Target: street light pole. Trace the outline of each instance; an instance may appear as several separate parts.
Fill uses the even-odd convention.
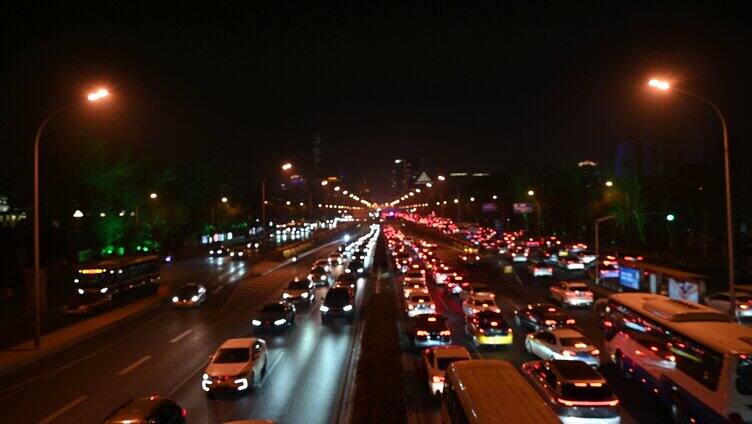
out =
[[[268,177],[275,171],[273,169],[263,177],[261,186],[262,202],[262,220],[265,227],[266,225],[266,181]],[[292,163],[286,163],[281,166],[282,171],[286,171],[292,168]]]
[[[652,79],[648,84],[652,87],[662,91],[671,90],[700,100],[713,109],[721,123],[724,160],[725,205],[726,211],[726,225],[727,239],[728,271],[729,285],[730,309],[729,313],[734,317],[736,312],[736,297],[735,284],[734,261],[734,240],[732,206],[731,179],[730,174],[730,163],[728,143],[728,133],[727,124],[724,116],[719,107],[709,99],[701,95],[679,88],[672,86],[669,82]]]
[[[595,257],[596,255],[595,264],[595,284],[598,285],[600,280],[599,275],[599,270],[600,256],[599,252],[600,248],[599,243],[599,223],[607,221],[613,219],[617,216],[614,215],[609,215],[604,217],[596,219],[595,222]]]

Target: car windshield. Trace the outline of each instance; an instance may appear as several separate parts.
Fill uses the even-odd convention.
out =
[[[568,288],[569,288],[570,291],[587,291],[588,289],[587,285],[583,284],[569,284]]]
[[[179,295],[182,296],[191,296],[196,294],[198,289],[196,285],[190,284],[189,285],[185,285],[179,288]]]
[[[288,285],[288,289],[299,290],[303,290],[309,288],[309,282],[305,280],[299,280],[297,281],[291,281]]]
[[[572,383],[567,383],[562,385],[562,397],[567,400],[580,401],[605,401],[613,399],[613,394],[610,388],[604,383],[600,383],[600,386],[595,387],[591,383],[585,386],[580,386],[580,384]]]
[[[496,322],[498,327],[505,329],[509,327],[507,323],[501,314],[492,312],[488,313],[482,312],[477,315],[478,320],[479,324],[483,327],[493,327],[492,323]]]
[[[493,299],[482,299],[480,300],[476,300],[474,303],[475,306],[484,307],[492,306],[496,304],[495,303]]]
[[[268,304],[264,306],[261,310],[262,313],[284,313],[286,309],[284,305],[277,303],[271,303],[273,304]]]
[[[744,395],[752,395],[752,358],[745,356],[741,356],[737,366],[736,387],[739,394]]]
[[[327,292],[325,303],[340,304],[349,303],[350,297],[348,289],[344,288],[340,289],[331,289]]]
[[[489,286],[476,284],[476,285],[471,286],[473,287],[473,291],[476,292],[480,293],[481,292],[489,292],[490,294],[491,290]]]
[[[442,371],[445,371],[451,363],[458,361],[465,360],[469,359],[465,357],[440,357],[438,358],[437,359],[437,368]]]
[[[424,276],[418,271],[411,271],[406,274],[406,277],[411,278],[421,278]]]
[[[571,347],[586,347],[591,346],[590,342],[586,338],[582,337],[563,337],[559,339],[562,346]]]
[[[423,303],[430,303],[431,299],[429,296],[425,295],[411,295],[410,299],[412,303],[413,302],[418,302],[423,301]]]
[[[223,364],[228,363],[241,363],[248,362],[250,357],[250,352],[248,348],[223,348],[218,351],[214,358],[213,363]]]
[[[71,303],[74,304],[85,304],[95,302],[100,300],[104,297],[99,293],[83,293],[85,294],[78,295],[74,297]]]
[[[447,327],[444,318],[439,316],[430,315],[417,318],[416,325],[417,328],[432,332],[436,332],[441,331],[447,329]]]

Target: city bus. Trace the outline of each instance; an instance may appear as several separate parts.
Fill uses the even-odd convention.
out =
[[[75,271],[73,279],[77,294],[81,295],[98,293],[112,296],[142,287],[152,291],[157,289],[160,277],[160,261],[158,256],[154,255],[104,259],[81,264]]]
[[[602,326],[605,330],[605,349],[623,375],[650,390],[655,397],[668,406],[673,421],[679,423],[752,423],[752,328],[740,325],[727,315],[703,305],[650,293],[619,293],[610,295],[604,307]]]
[[[479,360],[454,361],[448,368],[441,403],[441,421],[445,424],[513,423],[518,424],[549,424],[560,423],[559,419],[510,362],[496,360]]]

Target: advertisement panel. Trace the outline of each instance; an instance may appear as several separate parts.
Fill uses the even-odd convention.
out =
[[[668,283],[668,296],[673,299],[679,299],[698,303],[700,299],[699,294],[699,286],[698,284],[685,281],[678,281],[672,278],[669,278]]]
[[[533,211],[533,205],[530,203],[514,203],[513,206],[513,212],[516,213],[532,213]]]
[[[619,281],[620,285],[624,287],[636,290],[640,290],[640,271],[637,269],[625,267],[620,267]]]
[[[482,206],[482,211],[487,213],[490,212],[495,212],[497,211],[497,207],[496,203],[483,203]]]

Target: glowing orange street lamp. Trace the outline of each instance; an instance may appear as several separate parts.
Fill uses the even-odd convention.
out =
[[[725,118],[718,106],[709,99],[703,96],[674,86],[667,81],[654,78],[648,81],[648,85],[654,89],[665,92],[671,91],[690,96],[700,100],[710,107],[716,114],[721,124],[724,159],[725,195],[726,200],[725,204],[726,208],[728,270],[730,306],[730,314],[735,317],[737,308],[736,301],[735,286],[734,263],[734,239],[732,213],[732,202],[730,172],[730,164],[728,142],[728,132]]]
[[[266,224],[266,207],[267,203],[266,198],[266,179],[275,171],[272,171],[266,174],[262,180],[261,193],[262,191],[262,221]],[[286,171],[290,170],[294,166],[288,162],[281,165],[282,171]]]
[[[34,268],[33,273],[35,293],[35,348],[41,347],[41,321],[40,264],[40,248],[39,219],[40,215],[39,204],[39,147],[42,133],[49,122],[59,114],[79,104],[75,103],[70,105],[57,109],[45,117],[37,129],[34,142],[34,165],[33,208],[33,236]],[[91,102],[97,102],[111,95],[108,90],[104,88],[100,88],[87,95],[87,99]]]

